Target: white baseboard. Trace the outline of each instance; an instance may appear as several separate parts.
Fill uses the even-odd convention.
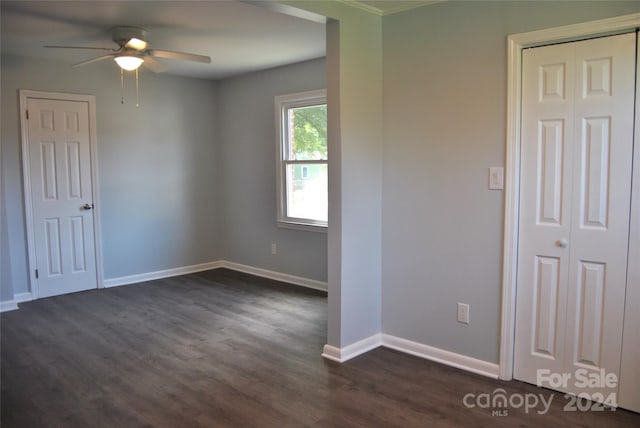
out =
[[[322,357],[337,362],[342,363],[362,354],[370,351],[380,346],[381,344],[381,334],[375,334],[371,336],[346,346],[342,348],[338,348],[328,344],[324,345],[323,350]]]
[[[9,300],[5,301],[0,301],[0,313],[15,310],[19,309],[18,308],[17,302],[14,300]]]
[[[132,284],[144,282],[159,279],[199,272],[218,268],[222,267],[220,261],[215,261],[206,263],[195,265],[146,273],[127,276],[108,279],[103,280],[103,286],[106,288]]]
[[[23,293],[19,293],[14,295],[14,298],[15,302],[19,304],[19,303],[28,302],[33,300],[33,296],[31,292],[25,292]]]
[[[201,264],[178,268],[108,279],[103,280],[103,286],[107,288],[138,283],[159,279],[182,275],[220,268],[224,268],[266,278],[289,283],[323,291],[327,291],[328,287],[326,282],[319,281],[310,279],[254,267],[224,260],[210,262]]]
[[[323,291],[328,291],[327,283],[302,277],[286,274],[241,264],[224,260],[220,260],[211,262],[171,269],[107,279],[103,280],[103,287],[106,288],[134,284],[154,280],[204,271],[220,268],[225,268],[266,278],[302,286]],[[18,309],[18,303],[33,301],[33,296],[31,292],[15,294],[13,300],[4,301],[0,302],[0,312],[8,311]]]
[[[433,347],[420,343],[382,333],[381,338],[382,346],[402,352],[423,358],[454,367],[478,374],[497,379],[499,375],[499,365],[460,354]]]
[[[291,275],[254,267],[237,263],[224,260],[219,261],[220,267],[221,267],[253,275],[301,286],[318,290],[324,291],[328,290],[327,282],[319,281],[297,276]]]
[[[376,334],[359,341],[341,348],[330,345],[324,345],[322,357],[334,361],[342,363],[381,346],[433,361],[492,378],[498,378],[499,372],[499,365],[441,349],[387,334]]]

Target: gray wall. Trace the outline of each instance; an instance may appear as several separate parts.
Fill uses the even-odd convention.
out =
[[[135,109],[133,76],[127,75],[125,86],[126,103],[121,106],[118,68],[102,63],[74,69],[63,63],[4,56],[2,60],[2,182],[6,194],[1,207],[6,213],[0,220],[3,247],[0,255],[2,270],[1,301],[11,300],[15,294],[29,291],[21,164],[18,104],[18,89],[91,94],[96,96],[100,201],[95,201],[101,214],[105,280],[208,262],[222,259],[318,280],[326,280],[327,263],[326,234],[275,228],[275,154],[274,95],[325,87],[325,65],[322,59],[255,73],[219,82],[143,73],[141,77],[141,108]],[[278,243],[278,255],[271,256],[271,242]]]
[[[334,59],[330,77],[334,86],[340,139],[330,165],[340,165],[340,171],[329,172],[340,190],[332,210],[339,215],[334,243],[340,253],[330,282],[330,344],[342,347],[378,331],[492,362],[498,361],[504,193],[487,190],[487,168],[505,163],[506,35],[640,11],[640,2],[446,2],[382,18],[367,16],[340,3],[305,2],[305,6],[342,20],[330,25]],[[279,229],[275,225],[275,157],[273,95],[324,87],[324,67],[321,60],[234,78],[217,84],[158,75],[143,81],[143,111],[126,114],[119,110],[117,81],[111,72],[97,68],[85,74],[55,63],[23,64],[17,58],[2,64],[2,162],[14,292],[24,291],[26,271],[16,104],[16,87],[99,94],[98,115],[106,277],[115,277],[225,258],[232,261],[321,280],[326,278],[326,235]],[[455,304],[459,301],[471,304],[471,323],[467,326],[455,322]],[[171,204],[163,196],[192,185],[193,196],[168,195]],[[127,259],[116,254],[129,242],[135,249]],[[139,179],[125,178],[142,163]],[[139,210],[140,197],[153,208],[147,212]],[[271,257],[270,243],[278,242],[279,254]],[[184,208],[194,195],[201,197],[194,207]],[[159,125],[160,132],[136,123]],[[185,251],[172,252],[174,240]],[[128,114],[144,116],[132,122]]]
[[[2,150],[0,150],[0,302],[10,301],[14,299],[13,288],[11,284],[11,265],[9,255],[8,230],[6,214],[6,206],[4,192],[4,184],[5,182],[2,176]]]
[[[383,182],[383,332],[389,334],[492,362],[498,362],[500,317],[504,192],[488,190],[488,167],[504,165],[506,106],[507,35],[631,13],[640,11],[640,2],[445,2],[385,17],[383,21],[384,130]],[[456,322],[456,302],[469,302],[471,322],[468,326]]]
[[[336,98],[339,104],[339,121],[337,134],[339,141],[330,142],[330,155],[338,151],[339,155],[329,161],[330,199],[329,218],[339,219],[338,228],[331,231],[331,248],[340,250],[338,254],[330,256],[335,265],[330,268],[329,315],[337,314],[335,305],[339,298],[339,322],[329,319],[328,345],[344,347],[379,333],[382,327],[381,314],[382,297],[381,266],[382,224],[381,220],[382,178],[382,36],[381,17],[350,8],[344,9],[344,4],[336,6],[340,25],[328,25],[328,40],[336,44],[331,50],[337,63],[332,69],[335,74],[331,78],[334,83],[339,79]]]
[[[329,17],[327,28],[327,47],[329,151],[329,219],[328,246],[329,250],[328,283],[329,287],[327,344],[334,348],[341,348],[381,332],[381,258],[382,139],[382,21],[381,17],[351,6],[345,2],[329,1],[284,1],[279,6],[284,3]]]
[[[141,109],[135,109],[133,77],[128,74],[126,82],[127,104],[120,105],[119,73],[116,64],[97,64],[75,69],[66,64],[49,61],[37,61],[5,56],[2,60],[2,172],[5,189],[9,248],[9,253],[2,251],[3,267],[10,256],[13,292],[28,292],[27,258],[23,201],[18,104],[18,88],[22,89],[91,94],[97,98],[97,124],[100,201],[95,201],[102,218],[103,257],[105,279],[143,273],[213,261],[220,257],[220,247],[217,237],[218,221],[215,203],[218,175],[215,139],[216,127],[216,82],[182,78],[143,72],[141,76]]]
[[[323,233],[277,228],[276,223],[276,155],[274,97],[278,95],[326,88],[325,59],[319,59],[222,80],[219,84],[219,125],[220,163],[222,182],[218,199],[223,227],[222,238],[225,258],[234,262],[317,280],[327,281],[327,235]],[[271,243],[277,243],[278,255],[271,255]]]

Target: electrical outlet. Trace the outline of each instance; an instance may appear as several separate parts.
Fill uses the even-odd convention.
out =
[[[457,321],[463,323],[468,324],[469,322],[469,316],[470,308],[468,304],[462,303],[457,303]]]
[[[276,255],[277,253],[277,245],[276,243],[272,243],[271,246],[271,253],[272,255]]]

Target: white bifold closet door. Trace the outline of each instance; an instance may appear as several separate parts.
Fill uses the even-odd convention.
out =
[[[636,34],[627,34],[528,49],[523,52],[523,69],[520,207],[514,378],[573,394],[586,393],[597,401],[617,395],[617,387],[583,387],[581,375],[620,374],[620,368],[628,252],[634,124]],[[569,375],[568,381],[559,385],[540,381],[540,373]]]

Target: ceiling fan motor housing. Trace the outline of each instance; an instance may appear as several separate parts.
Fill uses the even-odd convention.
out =
[[[121,47],[128,43],[132,38],[135,38],[143,41],[147,41],[147,30],[139,27],[127,26],[113,28],[112,33],[112,37],[113,41],[117,43]]]

